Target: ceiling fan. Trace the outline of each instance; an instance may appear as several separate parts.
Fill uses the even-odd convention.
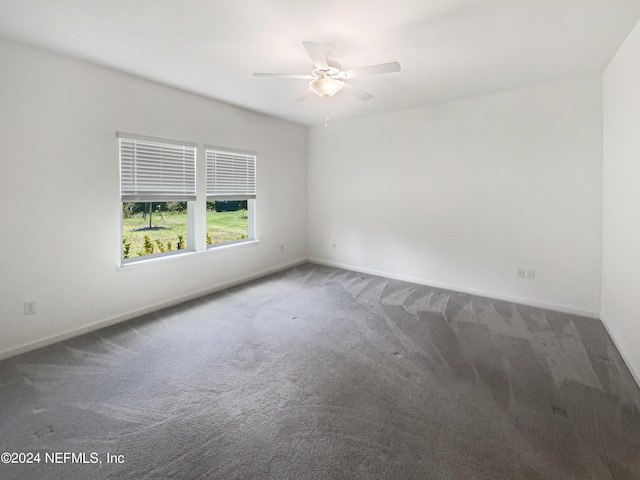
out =
[[[364,76],[396,72],[401,70],[400,64],[395,62],[366,66],[347,70],[343,70],[339,63],[328,59],[333,49],[333,44],[302,41],[303,45],[313,62],[314,68],[310,74],[252,73],[257,77],[271,77],[290,78],[310,80],[309,89],[299,100],[304,100],[314,92],[321,97],[329,97],[334,95],[343,88],[364,101],[371,99],[372,95],[349,83],[350,79]]]

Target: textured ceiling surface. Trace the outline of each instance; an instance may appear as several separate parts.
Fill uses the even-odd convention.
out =
[[[0,0],[0,35],[74,56],[222,101],[306,125],[322,123],[328,117],[335,119],[361,116],[499,92],[569,78],[602,72],[640,16],[640,0],[326,0],[322,2],[304,2],[289,0],[240,0],[236,2],[209,0]],[[312,64],[302,44],[302,40],[333,43],[335,47],[331,57],[347,69],[372,64],[400,61],[402,72],[350,80],[353,84],[375,96],[365,103],[343,90],[327,100],[315,97],[303,102],[295,102],[307,89],[307,81],[298,79],[255,78],[251,72],[311,73]]]

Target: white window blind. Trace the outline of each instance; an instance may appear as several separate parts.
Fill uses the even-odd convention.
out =
[[[256,155],[252,154],[218,149],[213,147],[205,147],[207,200],[221,200],[230,199],[237,200],[256,199]]]
[[[126,202],[167,201],[191,201],[196,199],[195,165],[196,149],[194,145],[175,143],[170,141],[145,139],[119,135],[120,149],[121,183],[121,201]]]

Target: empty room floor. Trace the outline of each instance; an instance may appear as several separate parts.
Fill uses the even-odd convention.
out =
[[[0,452],[30,453],[32,464],[0,463],[0,479],[369,479],[472,480],[530,479],[623,480],[640,478],[640,392],[600,321],[312,264],[307,264],[227,290],[0,362]],[[15,455],[15,461],[28,461],[28,457]]]

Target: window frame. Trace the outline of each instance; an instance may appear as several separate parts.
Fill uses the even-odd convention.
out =
[[[257,230],[256,212],[257,202],[257,162],[258,156],[256,152],[234,148],[204,144],[204,150],[205,190],[206,202],[219,200],[242,201],[247,200],[247,238],[205,245],[207,250],[238,244],[258,241]],[[210,171],[211,164],[209,154],[219,152],[229,156],[236,155],[240,158],[243,157],[252,158],[252,168],[247,167],[247,171],[252,171],[252,181],[242,185],[240,190],[235,193],[228,193],[228,188],[225,188],[225,193],[215,192],[215,185],[210,185],[210,178],[216,173]],[[205,218],[205,236],[207,232],[207,223]],[[209,213],[205,211],[205,215]]]
[[[195,217],[197,198],[197,186],[198,144],[193,142],[179,141],[122,132],[117,132],[118,144],[120,187],[120,231],[119,254],[121,266],[130,265],[164,257],[171,257],[196,252],[196,232]],[[187,248],[183,249],[126,258],[123,255],[124,224],[123,205],[127,203],[156,203],[170,201],[183,201],[187,203],[187,220],[186,225],[187,231],[186,236]],[[140,142],[147,145],[170,146],[189,150],[192,154],[192,163],[188,177],[193,181],[186,182],[183,178],[183,192],[176,191],[175,184],[166,190],[174,190],[167,193],[160,190],[156,192],[148,192],[144,191],[139,193],[130,189],[136,184],[136,180],[125,186],[123,170],[123,142]],[[171,179],[170,175],[161,175],[162,179]],[[169,167],[175,169],[176,165],[174,161]],[[185,159],[183,163],[191,160]],[[183,177],[187,176],[183,171]]]

